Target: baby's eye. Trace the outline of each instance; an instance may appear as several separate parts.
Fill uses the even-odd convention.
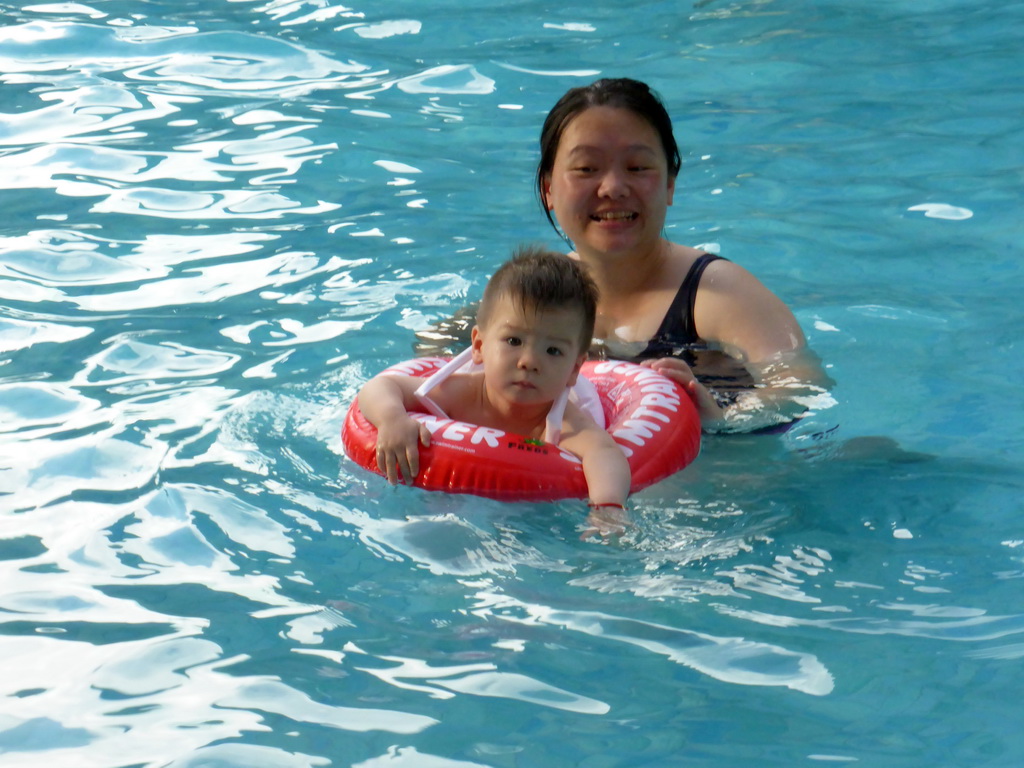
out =
[[[522,345],[522,340],[518,337],[512,336],[508,336],[510,337],[506,337],[505,342],[510,346],[516,347]]]
[[[549,347],[547,351],[548,354],[556,357],[561,356],[565,353],[559,348],[555,347]]]

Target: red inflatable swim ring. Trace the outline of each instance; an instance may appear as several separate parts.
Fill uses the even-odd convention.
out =
[[[552,444],[485,427],[417,412],[412,415],[431,431],[431,446],[420,449],[420,470],[413,485],[427,490],[471,494],[502,500],[544,501],[565,498],[587,498],[587,487],[579,458]],[[596,387],[605,416],[606,429],[625,452],[632,474],[631,494],[687,467],[699,453],[701,435],[699,413],[680,385],[659,373],[639,365],[617,361],[591,361],[584,364],[581,373]],[[359,465],[379,475],[375,451],[377,430],[362,414],[355,400],[349,408],[341,433],[346,454]],[[442,358],[420,358],[390,367],[385,372],[427,378],[448,361]]]

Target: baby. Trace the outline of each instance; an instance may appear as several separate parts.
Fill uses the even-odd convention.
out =
[[[598,291],[582,265],[564,255],[535,248],[521,249],[497,270],[486,286],[471,337],[472,360],[479,370],[457,372],[436,386],[432,395],[436,408],[453,419],[544,440],[549,412],[563,393],[575,383],[592,339]],[[430,445],[430,431],[408,413],[422,408],[417,391],[424,379],[383,373],[370,380],[358,393],[359,408],[378,431],[377,464],[390,483],[411,482],[419,470],[419,444]],[[592,512],[588,524],[602,534],[621,532],[625,521],[624,507],[631,481],[630,469],[622,450],[588,413],[570,400],[565,406],[558,445],[581,459]]]

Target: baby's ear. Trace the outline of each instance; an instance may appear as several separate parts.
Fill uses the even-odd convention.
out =
[[[471,331],[471,337],[472,359],[474,364],[482,364],[482,347],[483,339],[478,325],[474,325]]]
[[[573,386],[576,382],[582,366],[587,361],[587,352],[585,351],[579,355],[573,369],[568,382],[568,386]]]

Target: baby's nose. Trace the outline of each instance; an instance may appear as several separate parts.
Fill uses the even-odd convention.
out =
[[[519,358],[519,367],[526,369],[535,369],[537,366],[537,356],[533,350],[524,346]]]

